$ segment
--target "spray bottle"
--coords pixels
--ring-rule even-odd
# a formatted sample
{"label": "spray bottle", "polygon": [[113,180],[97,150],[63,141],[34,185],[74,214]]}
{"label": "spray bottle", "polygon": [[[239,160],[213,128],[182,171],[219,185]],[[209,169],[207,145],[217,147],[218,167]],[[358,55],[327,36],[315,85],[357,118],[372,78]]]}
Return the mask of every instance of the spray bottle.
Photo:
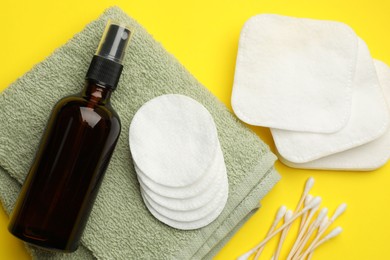
{"label": "spray bottle", "polygon": [[118,83],[123,67],[122,63],[132,30],[121,24],[109,21],[103,35],[96,53],[93,58],[87,73],[85,86],[81,93],[63,98],[53,108],[34,160],[29,171],[10,219],[9,230],[13,235],[32,245],[51,250],[67,252],[75,251],[78,247],[80,239],[88,219],[105,172],[119,137],[121,126],[119,117],[111,105],[110,98]]}

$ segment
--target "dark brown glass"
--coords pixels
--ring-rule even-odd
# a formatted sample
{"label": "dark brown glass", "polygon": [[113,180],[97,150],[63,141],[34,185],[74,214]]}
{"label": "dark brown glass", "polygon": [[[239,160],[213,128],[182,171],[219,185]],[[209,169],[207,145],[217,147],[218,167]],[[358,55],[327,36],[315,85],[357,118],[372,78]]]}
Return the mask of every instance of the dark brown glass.
{"label": "dark brown glass", "polygon": [[121,127],[119,117],[110,104],[111,89],[87,81],[85,88],[79,95],[71,96],[62,99],[55,105],[49,120],[34,161],[23,186],[10,220],[9,231],[17,237],[31,244],[48,249],[71,252],[77,249],[81,235],[84,229],[105,172],[119,136]]}

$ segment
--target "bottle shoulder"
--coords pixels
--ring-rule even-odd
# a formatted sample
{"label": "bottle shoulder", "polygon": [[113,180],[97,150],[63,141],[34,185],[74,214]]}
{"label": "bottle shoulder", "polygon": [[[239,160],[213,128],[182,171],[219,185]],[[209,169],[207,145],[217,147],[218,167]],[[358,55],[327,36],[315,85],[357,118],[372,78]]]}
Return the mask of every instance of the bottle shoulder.
{"label": "bottle shoulder", "polygon": [[111,105],[110,103],[105,104],[97,103],[92,102],[80,96],[76,95],[70,95],[72,96],[68,96],[61,99],[55,104],[54,108],[57,109],[73,109],[81,107],[90,108],[90,111],[93,111],[100,114],[107,114],[111,116],[112,117],[119,117],[117,113]]}
{"label": "bottle shoulder", "polygon": [[117,113],[113,108],[110,103],[104,104],[93,103],[82,97],[77,95],[71,95],[73,96],[68,96],[61,99],[57,102],[53,109],[53,114],[58,114],[67,115],[69,118],[74,117],[80,118],[83,121],[89,123],[98,122],[102,121],[107,122],[103,125],[107,125],[107,123],[115,128],[120,128],[121,126],[120,119]]}

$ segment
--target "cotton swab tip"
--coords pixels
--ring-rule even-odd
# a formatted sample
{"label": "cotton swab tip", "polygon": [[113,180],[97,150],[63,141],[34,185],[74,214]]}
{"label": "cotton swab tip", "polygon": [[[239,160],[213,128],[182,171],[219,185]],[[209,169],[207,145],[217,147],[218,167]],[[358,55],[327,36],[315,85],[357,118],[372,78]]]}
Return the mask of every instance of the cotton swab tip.
{"label": "cotton swab tip", "polygon": [[336,227],[336,228],[332,230],[329,234],[324,237],[324,239],[326,239],[327,240],[332,238],[340,234],[343,230],[341,227]]}
{"label": "cotton swab tip", "polygon": [[347,204],[346,203],[342,203],[336,210],[332,217],[331,218],[332,223],[334,221],[343,213],[344,213],[347,207]]}
{"label": "cotton swab tip", "polygon": [[291,210],[287,210],[286,215],[285,213],[284,220],[285,222],[289,221],[292,217],[293,215],[293,211]]}
{"label": "cotton swab tip", "polygon": [[320,205],[318,205],[312,208],[311,209],[309,214],[311,217],[314,216],[314,215],[317,211],[319,209]]}
{"label": "cotton swab tip", "polygon": [[246,253],[238,257],[237,260],[248,260],[250,256],[254,253],[253,250],[251,250]]}
{"label": "cotton swab tip", "polygon": [[311,189],[313,187],[314,183],[315,182],[313,177],[310,177],[306,182],[304,190],[304,193],[308,193]]}
{"label": "cotton swab tip", "polygon": [[318,196],[314,197],[306,207],[306,208],[310,209],[315,207],[319,205],[322,201],[322,198]]}
{"label": "cotton swab tip", "polygon": [[283,218],[283,217],[286,213],[287,209],[287,207],[283,205],[283,206],[280,207],[276,215],[275,220],[279,220]]}
{"label": "cotton swab tip", "polygon": [[319,226],[319,231],[321,231],[325,228],[329,221],[329,220],[328,216],[325,216],[325,217],[322,221]]}
{"label": "cotton swab tip", "polygon": [[305,203],[304,201],[305,205],[306,206],[307,206],[313,198],[313,196],[309,194],[308,194],[305,199]]}
{"label": "cotton swab tip", "polygon": [[328,213],[328,209],[327,208],[323,208],[318,215],[316,221],[318,222],[316,223],[321,223],[324,218],[325,218]]}

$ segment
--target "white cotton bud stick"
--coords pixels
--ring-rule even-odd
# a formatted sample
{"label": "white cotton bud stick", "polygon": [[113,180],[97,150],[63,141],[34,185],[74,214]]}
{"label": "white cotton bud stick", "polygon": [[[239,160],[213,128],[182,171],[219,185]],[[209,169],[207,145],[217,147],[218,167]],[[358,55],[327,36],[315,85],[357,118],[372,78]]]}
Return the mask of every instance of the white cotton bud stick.
{"label": "white cotton bud stick", "polygon": [[331,239],[337,236],[342,232],[342,228],[341,227],[337,227],[334,229],[327,235],[316,244],[310,252],[308,259],[312,259],[311,258],[313,254],[315,249],[316,249],[321,245]]}
{"label": "white cotton bud stick", "polygon": [[276,222],[276,224],[279,223],[279,222],[285,215],[287,211],[287,207],[283,205],[283,206],[280,207],[275,217],[274,225]]}
{"label": "white cotton bud stick", "polygon": [[[307,221],[308,213],[307,211],[302,217],[301,222],[300,220],[300,225],[298,231],[299,231],[298,234],[302,229],[303,227],[305,222]],[[309,194],[306,197],[305,201],[305,205],[309,204],[311,199],[313,198],[313,196]]]}
{"label": "white cotton bud stick", "polygon": [[313,198],[314,197],[310,194],[308,194],[305,199],[304,203],[306,204],[304,205],[308,205]]}
{"label": "white cotton bud stick", "polygon": [[325,227],[329,220],[328,216],[325,216],[325,217],[320,224],[318,228],[319,228],[319,231],[322,231]]}
{"label": "white cotton bud stick", "polygon": [[334,229],[327,235],[316,244],[313,249],[314,250],[321,245],[331,239],[339,235],[343,230],[341,227],[337,227]]}
{"label": "white cotton bud stick", "polygon": [[306,231],[309,226],[310,222],[314,215],[317,211],[319,209],[319,205],[315,206],[317,207],[312,208],[309,212],[309,214],[301,230],[299,231],[298,236],[287,258],[288,259],[292,259],[295,253],[298,248],[300,242],[305,234]]}
{"label": "white cotton bud stick", "polygon": [[308,194],[314,185],[314,181],[315,182],[313,177],[309,177],[305,184],[304,193],[307,194]]}
{"label": "white cotton bud stick", "polygon": [[331,216],[330,222],[334,222],[340,215],[344,213],[347,207],[347,204],[346,203],[342,203],[336,210],[332,217]]}
{"label": "white cotton bud stick", "polygon": [[[321,223],[318,228],[318,232],[323,232],[321,231],[327,228],[327,224],[329,221],[329,220],[328,216],[326,216]],[[311,251],[307,258],[307,260],[310,260],[312,258],[313,252],[314,251]]]}
{"label": "white cotton bud stick", "polygon": [[[295,213],[294,214],[289,221],[285,223],[280,227],[276,230],[274,231],[270,234],[261,242],[255,247],[243,255],[242,256],[247,255],[251,250],[252,252],[250,255],[254,252],[259,248],[266,244],[266,243],[281,231],[298,218],[303,214],[309,210],[315,207],[320,204],[322,200],[321,199],[320,197],[315,197],[310,203],[309,205],[308,205],[299,212]],[[245,259],[247,258],[243,258],[239,257],[238,259]]]}
{"label": "white cotton bud stick", "polygon": [[[286,206],[281,206],[278,211],[272,224],[267,234],[267,236],[273,231],[274,231],[277,225],[280,221],[285,215],[287,210]],[[257,260],[260,256],[262,252],[263,251],[265,246],[262,246],[262,247],[258,249],[256,254],[254,260]]]}
{"label": "white cotton bud stick", "polygon": [[[306,212],[302,217],[301,222],[300,220],[300,225],[298,230],[301,231],[303,226],[306,221],[308,216],[308,212]],[[309,194],[308,194],[305,199],[305,203],[304,201],[305,205],[307,205],[309,203],[313,196]]]}
{"label": "white cotton bud stick", "polygon": [[308,178],[305,184],[304,190],[299,201],[295,210],[295,212],[299,211],[299,210],[302,206],[305,200],[308,195],[314,184],[314,179],[315,178],[311,177],[309,178]]}
{"label": "white cotton bud stick", "polygon": [[[294,213],[297,213],[301,208],[303,204],[307,199],[308,196],[311,200],[312,197],[309,193],[313,186],[315,181],[313,177],[309,177],[311,178],[308,178],[305,184],[304,190],[296,207]],[[288,233],[290,229],[291,225],[287,225],[284,231],[284,237],[279,240],[278,249],[279,247],[281,248]],[[278,259],[278,255],[274,258],[277,259]]]}
{"label": "white cotton bud stick", "polygon": [[302,206],[305,201],[307,196],[308,196],[310,191],[312,188],[314,184],[314,179],[315,178],[311,177],[309,178],[308,178],[305,184],[304,190],[299,201],[295,210],[295,212],[298,212]]}
{"label": "white cotton bud stick", "polygon": [[[276,251],[273,257],[274,260],[277,260],[279,257],[282,247],[290,226],[288,226],[283,230],[280,238],[279,241]],[[293,214],[294,213],[290,210],[288,210],[285,215],[284,218],[284,223],[286,223],[292,218]]]}
{"label": "white cotton bud stick", "polygon": [[310,226],[307,232],[298,245],[297,249],[295,253],[295,256],[298,257],[302,251],[304,247],[316,229],[320,226],[323,221],[327,216],[328,210],[327,208],[323,208],[319,213],[317,217],[314,221]]}
{"label": "white cotton bud stick", "polygon": [[248,260],[251,255],[256,251],[255,249],[251,249],[251,250],[242,255],[237,258],[237,260]]}
{"label": "white cotton bud stick", "polygon": [[[302,217],[299,228],[299,231],[301,231],[303,227],[305,222],[306,222],[308,216],[308,212],[306,212]],[[311,202],[309,201],[312,199],[312,195],[308,194],[305,199],[305,203],[304,201],[305,205],[306,205]]]}
{"label": "white cotton bud stick", "polygon": [[[277,224],[285,214],[287,210],[288,209],[284,206],[281,206],[278,211],[276,215],[273,223],[269,231],[268,230],[268,234],[273,231],[273,230]],[[246,253],[242,255],[238,258],[236,259],[241,260],[246,260],[253,254],[258,250],[262,249],[260,248],[255,247]]]}
{"label": "white cotton bud stick", "polygon": [[304,252],[303,257],[304,260],[306,257],[314,247],[319,240],[323,234],[332,223],[343,213],[344,213],[347,207],[347,204],[343,203],[342,204],[338,206],[334,213],[327,223],[327,224],[324,225],[322,230],[320,230],[312,242],[308,249]]}

